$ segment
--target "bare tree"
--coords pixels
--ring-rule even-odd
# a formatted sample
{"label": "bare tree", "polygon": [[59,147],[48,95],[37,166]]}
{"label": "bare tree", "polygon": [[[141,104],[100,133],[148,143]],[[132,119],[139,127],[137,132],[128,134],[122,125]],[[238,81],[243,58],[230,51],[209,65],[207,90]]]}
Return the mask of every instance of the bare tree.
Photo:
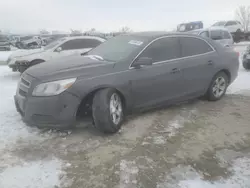
{"label": "bare tree", "polygon": [[120,31],[122,33],[128,33],[133,31],[128,27],[126,26],[124,27],[122,27]]}
{"label": "bare tree", "polygon": [[236,15],[237,17],[240,21],[241,22],[244,29],[244,31],[248,31],[250,24],[250,6],[240,6],[236,11]]}
{"label": "bare tree", "polygon": [[40,29],[40,34],[49,34],[51,33],[46,30],[47,29],[42,29],[41,31]]}

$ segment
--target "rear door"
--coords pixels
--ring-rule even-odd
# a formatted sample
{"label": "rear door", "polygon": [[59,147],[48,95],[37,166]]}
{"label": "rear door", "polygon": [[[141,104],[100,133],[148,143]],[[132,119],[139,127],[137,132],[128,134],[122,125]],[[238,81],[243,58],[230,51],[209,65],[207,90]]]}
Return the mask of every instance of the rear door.
{"label": "rear door", "polygon": [[181,57],[179,39],[176,37],[165,37],[155,41],[151,44],[140,54],[138,58],[143,57],[152,58],[153,62],[152,66],[146,66],[136,69],[131,69],[130,75],[132,84],[132,90],[134,98],[134,103],[135,107],[149,106],[160,103],[164,101],[171,100],[180,96],[183,95],[183,82],[182,77],[181,66],[179,61],[180,55]]}
{"label": "rear door", "polygon": [[194,95],[202,93],[207,89],[210,82],[215,72],[214,65],[218,58],[217,53],[213,48],[212,46],[208,44],[205,40],[199,38],[191,37],[180,37],[181,51],[182,60],[182,65],[181,69],[183,73],[183,77],[184,87],[186,95]]}

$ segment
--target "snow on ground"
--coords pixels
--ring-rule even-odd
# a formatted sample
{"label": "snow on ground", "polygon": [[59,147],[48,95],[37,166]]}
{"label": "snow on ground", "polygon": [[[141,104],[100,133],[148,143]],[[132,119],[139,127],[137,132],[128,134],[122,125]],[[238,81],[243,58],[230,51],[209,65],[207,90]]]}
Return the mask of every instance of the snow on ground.
{"label": "snow on ground", "polygon": [[[250,158],[242,157],[244,158],[238,158],[232,161],[232,166],[227,170],[232,174],[228,179],[224,179],[222,178],[218,180],[213,182],[204,180],[204,176],[201,174],[195,171],[195,169],[190,166],[182,166],[180,165],[175,168],[171,169],[171,174],[167,174],[166,181],[158,184],[156,188],[167,188],[165,187],[172,188],[249,188],[250,186]],[[174,179],[169,179],[169,177],[173,178]],[[176,181],[176,179],[180,180],[181,181]]]}
{"label": "snow on ground", "polygon": [[[15,150],[16,144],[24,143],[25,144],[34,143],[38,144],[49,139],[53,138],[54,134],[41,134],[40,130],[36,128],[27,126],[21,121],[21,117],[16,111],[13,99],[16,89],[17,83],[20,77],[20,73],[14,73],[6,66],[0,66],[0,117],[0,188],[21,188],[26,187],[49,188],[57,185],[59,186],[61,181],[60,174],[63,174],[63,162],[53,156],[49,158],[30,161],[23,161],[13,154],[11,151]],[[242,181],[244,181],[244,185],[249,185],[246,187],[250,187],[249,178],[249,167],[250,159],[246,158],[240,158],[235,160],[231,169],[230,169],[234,175],[229,179],[215,182],[216,184],[205,181],[201,175],[197,173],[182,179],[177,185],[182,188],[199,187],[199,185],[208,186],[204,188],[214,188],[216,187],[223,188],[227,185],[232,186],[234,182],[237,184],[234,188],[238,188]],[[250,93],[250,86],[249,82],[250,78],[250,72],[247,71],[240,67],[238,77],[235,81],[228,89],[228,94],[246,94]],[[136,174],[138,170],[134,166],[133,161],[123,161],[120,165],[122,176],[125,174],[126,178],[122,180],[122,184],[132,178],[128,174]],[[164,131],[169,132],[169,137],[175,135],[179,129],[183,127],[183,120],[181,117],[177,116],[170,124],[169,128]],[[166,141],[162,136],[154,139],[154,144],[165,144]],[[245,49],[241,46],[236,48],[242,52]],[[128,166],[132,172],[123,170]],[[137,182],[133,179],[132,184]],[[188,172],[194,172],[189,169]],[[186,169],[184,166],[181,170]]]}
{"label": "snow on ground", "polygon": [[18,165],[5,169],[0,175],[0,187],[3,188],[15,188],[19,187],[28,188],[40,188],[38,187],[45,188],[51,188],[56,186],[60,187],[60,176],[62,176],[61,167],[61,161],[60,161],[56,159],[51,159],[53,160],[45,161],[37,161],[29,163],[23,163],[22,165]]}
{"label": "snow on ground", "polygon": [[20,73],[14,73],[6,66],[0,66],[0,97],[0,154],[0,188],[24,188],[22,187],[31,188],[35,187],[38,188],[50,188],[60,184],[61,179],[60,181],[59,177],[62,172],[61,168],[63,163],[58,159],[54,158],[28,162],[23,161],[18,157],[11,153],[16,150],[16,143],[21,144],[37,143],[38,144],[54,136],[53,134],[41,134],[41,131],[39,129],[26,126],[21,120],[20,116],[16,111],[13,99],[16,89],[18,81],[20,77]]}
{"label": "snow on ground", "polygon": [[244,47],[236,47],[235,50],[240,52],[241,53],[240,58],[240,65],[239,69],[238,76],[234,82],[230,85],[228,89],[227,94],[237,94],[250,95],[250,82],[249,84],[250,76],[250,71],[245,70],[242,65],[242,56],[244,51],[246,47],[246,46]]}
{"label": "snow on ground", "polygon": [[13,52],[14,51],[0,51],[0,62],[6,62],[9,57]]}

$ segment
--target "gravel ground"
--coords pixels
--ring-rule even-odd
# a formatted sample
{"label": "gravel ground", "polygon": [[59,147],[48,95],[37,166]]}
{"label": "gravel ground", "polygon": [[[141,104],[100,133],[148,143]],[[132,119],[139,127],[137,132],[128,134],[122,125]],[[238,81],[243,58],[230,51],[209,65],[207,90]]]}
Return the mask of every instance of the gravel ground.
{"label": "gravel ground", "polygon": [[[92,126],[84,123],[77,129],[65,131],[43,130],[32,127],[28,127],[23,124],[19,115],[16,111],[13,102],[13,96],[15,92],[17,82],[20,76],[16,73],[12,73],[8,67],[0,66],[0,85],[1,89],[0,110],[0,188],[77,188],[81,187],[90,188],[129,188],[140,187],[151,188],[155,187],[160,188],[197,188],[203,187],[207,188],[250,187],[250,126],[250,118],[249,114],[250,102],[250,87],[249,83],[250,73],[240,68],[238,78],[229,88],[226,96],[218,102],[210,102],[199,100],[194,100],[166,108],[154,110],[141,114],[136,114],[127,118],[126,122],[121,131],[117,134],[110,136],[103,135],[92,128]],[[245,46],[237,46],[235,50],[244,51]]]}

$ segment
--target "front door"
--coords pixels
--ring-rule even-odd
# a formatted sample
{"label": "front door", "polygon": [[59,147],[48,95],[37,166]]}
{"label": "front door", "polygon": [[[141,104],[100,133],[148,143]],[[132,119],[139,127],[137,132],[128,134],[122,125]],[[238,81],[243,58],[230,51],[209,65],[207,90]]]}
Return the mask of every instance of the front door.
{"label": "front door", "polygon": [[183,87],[182,72],[180,64],[176,59],[180,58],[180,48],[179,39],[175,37],[166,37],[157,40],[151,44],[141,53],[137,59],[141,57],[145,57],[152,58],[153,62],[152,66],[146,66],[139,68],[130,70],[132,88],[132,92],[134,97],[134,107],[140,107],[152,105],[160,103],[164,101],[171,100],[183,94]]}

